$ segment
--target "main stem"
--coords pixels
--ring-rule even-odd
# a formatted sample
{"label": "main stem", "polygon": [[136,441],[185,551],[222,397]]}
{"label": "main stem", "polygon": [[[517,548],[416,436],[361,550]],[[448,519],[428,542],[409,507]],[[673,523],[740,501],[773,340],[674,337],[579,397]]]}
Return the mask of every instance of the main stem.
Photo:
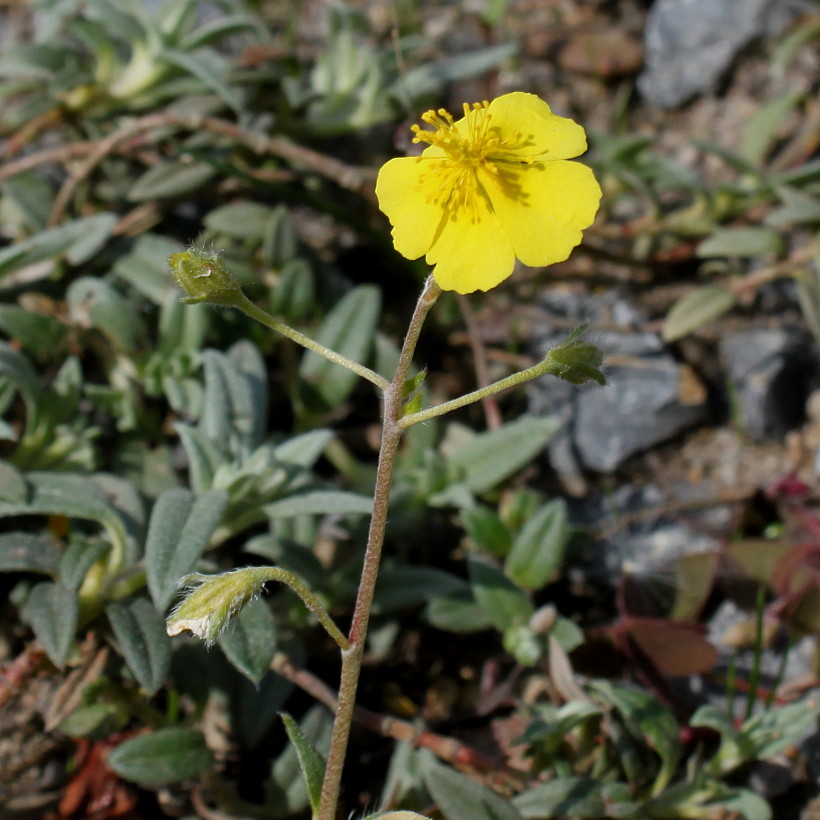
{"label": "main stem", "polygon": [[338,700],[317,820],[335,820],[344,765],[372,603],[377,579],[386,526],[395,460],[403,431],[399,424],[402,411],[404,385],[411,365],[414,352],[425,318],[441,292],[430,276],[427,281],[414,311],[393,378],[383,392],[382,431],[373,502],[373,509],[360,582],[349,635],[350,649],[343,650]]}

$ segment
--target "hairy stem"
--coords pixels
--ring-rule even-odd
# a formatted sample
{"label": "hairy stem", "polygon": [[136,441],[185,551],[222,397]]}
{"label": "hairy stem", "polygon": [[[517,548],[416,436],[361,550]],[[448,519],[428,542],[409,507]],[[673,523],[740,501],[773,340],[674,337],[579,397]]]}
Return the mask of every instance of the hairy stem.
{"label": "hairy stem", "polygon": [[549,373],[555,373],[558,369],[553,361],[548,356],[544,360],[531,367],[453,400],[441,404],[400,418],[399,425],[403,429],[438,416],[446,414],[456,409],[472,404],[481,400]]}
{"label": "hairy stem", "polygon": [[344,765],[371,609],[378,573],[386,525],[395,460],[402,434],[399,420],[401,416],[404,386],[424,320],[440,294],[440,289],[429,277],[417,304],[405,338],[394,377],[383,392],[382,433],[371,520],[360,582],[349,635],[349,649],[343,651],[338,700],[326,770],[322,788],[318,820],[335,820]]}
{"label": "hairy stem", "polygon": [[385,392],[390,383],[374,371],[328,348],[289,326],[273,318],[242,294],[233,305],[251,318],[311,351],[338,365],[344,367],[370,382]]}

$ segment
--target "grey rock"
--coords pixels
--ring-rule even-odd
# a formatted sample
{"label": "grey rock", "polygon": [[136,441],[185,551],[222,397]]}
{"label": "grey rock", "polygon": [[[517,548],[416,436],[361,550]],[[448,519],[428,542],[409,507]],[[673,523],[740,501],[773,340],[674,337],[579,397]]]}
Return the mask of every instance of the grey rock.
{"label": "grey rock", "polygon": [[697,405],[688,406],[680,402],[680,367],[670,356],[658,355],[607,368],[608,385],[604,389],[586,392],[579,396],[577,414],[574,420],[576,447],[584,466],[599,472],[608,473],[616,469],[626,458],[668,438],[699,420],[703,414],[703,408]]}
{"label": "grey rock", "polygon": [[639,89],[647,101],[659,107],[672,108],[686,101],[694,95],[711,87],[730,66],[739,51],[758,36],[778,34],[798,16],[809,12],[816,5],[806,0],[656,0],[648,13],[645,31],[645,69],[638,81]]}
{"label": "grey rock", "polygon": [[786,327],[777,329],[753,329],[734,333],[721,340],[720,351],[724,360],[739,423],[748,436],[757,441],[781,437],[804,419],[807,398],[817,379],[817,350],[813,339],[801,330]]}
{"label": "grey rock", "polygon": [[[587,322],[602,328],[591,333],[590,338],[605,354],[607,386],[579,389],[557,379],[544,379],[532,384],[528,391],[531,413],[555,415],[565,424],[551,441],[549,451],[553,467],[561,476],[576,478],[584,468],[606,473],[612,472],[629,457],[680,432],[703,418],[704,406],[685,403],[681,398],[682,369],[669,353],[658,334],[632,330],[645,320],[634,305],[614,291],[591,295],[568,291],[553,291],[544,298],[543,305],[548,319],[532,348],[540,354],[559,343],[567,335],[564,329],[572,322]],[[560,331],[550,324],[550,316],[561,327]]]}

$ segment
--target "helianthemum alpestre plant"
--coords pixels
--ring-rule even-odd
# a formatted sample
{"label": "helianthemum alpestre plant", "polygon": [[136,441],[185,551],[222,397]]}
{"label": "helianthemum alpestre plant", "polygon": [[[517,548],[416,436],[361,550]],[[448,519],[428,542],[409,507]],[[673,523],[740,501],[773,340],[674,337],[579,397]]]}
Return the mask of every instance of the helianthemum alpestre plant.
{"label": "helianthemum alpestre plant", "polygon": [[[274,580],[289,584],[315,614],[342,651],[342,666],[337,707],[327,764],[315,753],[302,752],[314,762],[306,773],[315,818],[335,820],[341,778],[385,532],[394,465],[403,432],[408,427],[550,372],[577,385],[590,380],[603,383],[600,351],[574,334],[535,366],[449,402],[426,409],[417,408],[418,380],[407,380],[424,319],[444,289],[465,293],[493,288],[511,274],[516,257],[526,264],[543,266],[566,259],[594,218],[602,193],[590,169],[570,160],[586,150],[585,131],[572,121],[552,114],[547,104],[532,94],[512,93],[492,101],[464,107],[465,117],[457,122],[445,111],[429,112],[422,117],[434,131],[414,127],[415,141],[431,144],[420,157],[390,160],[381,170],[377,184],[379,203],[392,222],[394,245],[407,258],[425,257],[436,268],[426,281],[412,317],[392,380],[327,348],[263,312],[242,293],[217,255],[191,251],[171,257],[171,269],[191,301],[205,301],[236,308],[308,349],[360,375],[380,389],[383,401],[381,441],[369,533],[349,635],[344,636],[318,601],[293,574],[274,568],[249,568],[206,579],[199,578],[167,622],[170,635],[187,629],[212,643],[233,614],[259,592],[265,581]],[[407,812],[388,815],[406,820]]]}

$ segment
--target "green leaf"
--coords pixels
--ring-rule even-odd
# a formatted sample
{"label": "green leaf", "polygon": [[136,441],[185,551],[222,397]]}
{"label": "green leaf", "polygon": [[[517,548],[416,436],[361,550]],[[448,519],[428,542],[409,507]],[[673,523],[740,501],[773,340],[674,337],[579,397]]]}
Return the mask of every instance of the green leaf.
{"label": "green leaf", "polygon": [[478,494],[487,492],[527,465],[540,453],[560,425],[555,419],[526,416],[506,424],[502,428],[477,435],[451,455],[447,461],[463,473],[465,482],[471,491]]}
{"label": "green leaf", "polygon": [[166,632],[164,619],[145,597],[135,597],[129,601],[108,603],[106,613],[126,662],[139,683],[149,696],[157,692],[163,684],[168,673],[171,656],[171,644]]}
{"label": "green leaf", "polygon": [[430,793],[447,820],[522,820],[522,816],[509,800],[454,770],[442,765],[431,754],[423,756],[422,771],[424,782]]}
{"label": "green leaf", "polygon": [[18,504],[24,503],[28,495],[28,488],[23,474],[16,468],[7,462],[0,460],[0,500]]}
{"label": "green leaf", "polygon": [[156,199],[177,197],[194,191],[212,178],[217,173],[212,166],[204,163],[171,161],[161,161],[139,176],[130,189],[127,200],[134,202],[140,202]]}
{"label": "green leaf", "polygon": [[311,514],[370,514],[372,510],[372,499],[367,496],[344,491],[326,490],[310,490],[303,492],[295,493],[279,500],[264,505],[263,509],[268,518],[287,518]]}
{"label": "green leaf", "polygon": [[195,53],[167,47],[160,52],[160,57],[187,72],[198,80],[207,88],[219,97],[238,114],[242,114],[243,104],[242,95],[227,84],[225,80],[230,65],[228,61],[212,50],[200,50]]}
{"label": "green leaf", "polygon": [[468,567],[473,594],[476,600],[498,630],[504,632],[512,627],[526,624],[534,612],[532,604],[526,595],[503,573],[492,565],[475,558],[468,558]]}
{"label": "green leaf", "polygon": [[334,436],[334,431],[325,429],[319,429],[289,438],[275,447],[274,455],[278,461],[300,466],[307,468],[312,467],[324,452],[327,446]]}
{"label": "green leaf", "polygon": [[755,165],[760,165],[766,157],[791,110],[805,97],[803,91],[776,97],[759,106],[749,119],[742,131],[739,152],[746,160]]}
{"label": "green leaf", "polygon": [[226,656],[235,668],[255,683],[259,682],[268,670],[276,649],[276,624],[269,605],[262,599],[258,598],[246,604],[232,620],[229,628],[219,637],[218,642]]}
{"label": "green leaf", "polygon": [[773,228],[804,224],[815,224],[820,223],[820,199],[810,195],[798,189],[787,186],[780,186],[776,192],[784,205],[769,212],[764,219],[766,225]]}
{"label": "green leaf", "polygon": [[507,555],[512,545],[512,534],[502,521],[498,514],[486,507],[478,505],[474,507],[461,510],[460,515],[466,532],[475,545],[498,557],[503,557]]}
{"label": "green leaf", "polygon": [[157,501],[152,512],[146,542],[146,572],[148,588],[157,607],[161,609],[166,608],[174,596],[179,580],[190,573],[207,547],[210,538],[220,522],[227,503],[227,494],[223,491],[209,491],[197,498],[189,490],[174,488],[164,492]]}
{"label": "green leaf", "polygon": [[241,201],[227,204],[210,211],[204,218],[205,225],[210,230],[233,238],[262,240],[268,222],[274,210],[269,206],[250,201]]}
{"label": "green leaf", "polygon": [[314,747],[302,732],[294,720],[286,713],[280,713],[289,738],[296,752],[312,810],[315,816],[318,811],[326,765],[325,759]]}
{"label": "green leaf", "polygon": [[705,324],[719,317],[734,307],[736,301],[733,294],[720,285],[710,284],[692,290],[679,299],[671,308],[664,322],[662,333],[662,338],[667,342],[676,341]]}
{"label": "green leaf", "polygon": [[709,237],[701,242],[697,249],[697,256],[701,258],[720,257],[753,257],[769,253],[778,254],[782,251],[783,243],[781,236],[773,230],[763,227],[737,227],[733,228],[719,228]]}
{"label": "green leaf", "polygon": [[475,600],[471,592],[467,590],[462,592],[432,598],[425,609],[424,616],[429,623],[438,629],[459,634],[467,634],[491,628],[494,624],[492,618]]}
{"label": "green leaf", "polygon": [[[272,309],[276,312],[280,312],[274,306],[279,298],[278,289],[287,288],[284,281],[288,275],[284,268],[290,263],[301,263],[299,270],[310,278],[310,292],[313,292],[312,274],[309,265],[303,260],[297,258],[298,246],[298,240],[289,211],[284,205],[278,205],[273,209],[266,224],[263,239],[262,257],[265,264],[276,270],[282,270],[282,276],[277,291],[273,296]],[[297,288],[295,281],[290,289],[296,292]]]}
{"label": "green leaf", "polygon": [[119,703],[97,703],[79,707],[59,724],[57,728],[59,732],[73,738],[82,738],[92,740],[104,740],[124,728],[130,718],[130,714],[125,706]]}
{"label": "green leaf", "polygon": [[135,557],[135,545],[128,535],[122,519],[114,508],[104,500],[102,493],[92,480],[84,476],[41,472],[32,472],[27,475],[32,491],[30,499],[25,504],[14,504],[0,500],[0,517],[24,515],[63,515],[68,517],[96,521],[104,527],[113,545],[125,560]]}
{"label": "green leaf", "polygon": [[561,567],[569,534],[569,527],[565,502],[561,499],[556,499],[542,507],[524,526],[515,539],[505,563],[505,573],[519,586],[531,589],[539,589],[556,575]]}
{"label": "green leaf", "polygon": [[197,492],[204,492],[211,489],[216,471],[225,461],[225,458],[212,441],[201,431],[182,422],[176,422],[173,427],[179,436],[189,463],[189,478],[192,488]]}
{"label": "green leaf", "polygon": [[[0,250],[0,277],[21,268],[65,257],[72,264],[80,265],[94,254],[110,235],[118,219],[115,214],[103,213],[71,221],[37,233],[30,237]],[[49,276],[54,268],[54,264],[43,266],[40,279]]]}
{"label": "green leaf", "polygon": [[54,352],[63,342],[67,333],[66,325],[54,317],[31,312],[15,305],[5,304],[0,306],[0,330],[17,342],[26,350],[36,357],[46,357]]}
{"label": "green leaf", "polygon": [[[274,762],[271,769],[270,790],[268,796],[268,804],[276,807],[275,817],[285,817],[301,811],[309,805],[310,800],[304,780],[300,775],[301,767],[295,747],[289,744]],[[327,754],[332,730],[332,717],[325,707],[317,705],[309,709],[299,725],[300,731],[310,745],[321,754]]]}
{"label": "green leaf", "polygon": [[164,785],[197,777],[212,766],[214,757],[206,745],[202,731],[178,727],[170,727],[157,730],[149,734],[128,739],[111,751],[106,762],[108,767],[125,779],[150,786]]}
{"label": "green leaf", "polygon": [[[356,288],[339,301],[329,313],[316,334],[316,340],[323,345],[363,365],[371,351],[380,313],[381,292],[376,286],[364,285]],[[359,380],[358,376],[345,368],[335,364],[312,352],[307,352],[303,358],[299,370],[300,375],[323,401],[327,409],[333,409],[341,405],[348,397]]]}
{"label": "green leaf", "polygon": [[676,770],[681,754],[677,721],[671,712],[652,696],[644,692],[622,686],[616,686],[604,681],[597,681],[594,685],[594,690],[619,712],[627,729],[635,739],[650,746],[657,754],[661,761],[661,768],[657,776],[653,789],[653,794],[658,794],[666,787]]}
{"label": "green leaf", "polygon": [[[171,255],[186,250],[183,245],[164,236],[147,233],[139,237],[134,243],[129,253],[119,257],[113,268],[113,273],[126,282],[137,291],[158,305],[162,305],[169,291],[176,292],[176,287],[172,281],[168,260]],[[205,311],[205,306],[191,306],[185,309],[190,310]]]}
{"label": "green leaf", "polygon": [[71,319],[82,327],[91,327],[100,330],[117,346],[124,351],[133,352],[143,343],[146,337],[146,329],[139,315],[132,304],[103,280],[93,277],[83,277],[74,281],[69,287],[66,294],[66,302]]}
{"label": "green leaf", "polygon": [[0,535],[0,572],[34,572],[53,576],[57,575],[61,553],[51,538],[24,532],[13,532]]}
{"label": "green leaf", "polygon": [[60,584],[51,582],[37,583],[31,590],[21,614],[30,625],[49,658],[57,667],[62,669],[66,661],[74,637],[78,619],[78,602],[76,593]]}
{"label": "green leaf", "polygon": [[62,584],[70,589],[79,590],[88,571],[93,565],[110,551],[111,545],[103,540],[80,537],[75,537],[60,555],[59,570],[59,577]]}
{"label": "green leaf", "polygon": [[414,101],[421,97],[437,96],[446,85],[453,82],[479,76],[496,67],[518,52],[518,44],[514,39],[510,41],[446,58],[433,62],[427,62],[402,74],[390,91],[397,99],[405,101],[409,98]]}
{"label": "green leaf", "polygon": [[415,567],[395,565],[383,567],[379,574],[372,610],[376,613],[394,612],[401,609],[420,605],[429,601],[432,596],[445,596],[466,589],[467,585],[462,579],[445,571],[430,567]]}
{"label": "green leaf", "polygon": [[590,777],[558,777],[520,793],[512,799],[512,803],[525,818],[627,818],[636,817],[637,806],[630,801],[630,788],[624,783],[605,783]]}
{"label": "green leaf", "polygon": [[198,427],[217,447],[224,451],[244,455],[260,445],[263,440],[267,422],[267,375],[264,361],[258,349],[251,342],[241,341],[232,346],[226,355],[214,350],[206,350],[204,354],[205,376],[205,390],[203,398],[203,408]]}

